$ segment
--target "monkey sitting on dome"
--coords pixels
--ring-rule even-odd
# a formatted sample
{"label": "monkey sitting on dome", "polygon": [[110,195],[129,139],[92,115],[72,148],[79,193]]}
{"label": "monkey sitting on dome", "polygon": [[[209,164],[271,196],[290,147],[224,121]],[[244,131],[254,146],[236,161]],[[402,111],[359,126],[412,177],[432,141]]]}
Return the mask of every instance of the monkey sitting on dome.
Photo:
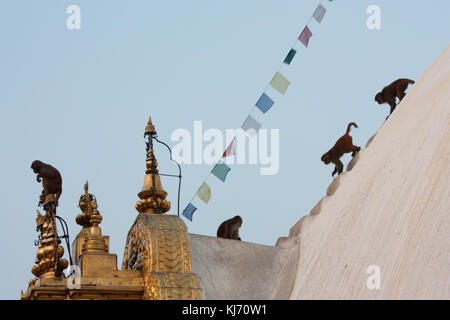
{"label": "monkey sitting on dome", "polygon": [[234,217],[223,222],[222,222],[217,231],[217,237],[220,238],[239,240],[242,240],[239,236],[239,228],[241,227],[242,223],[242,218],[238,215]]}

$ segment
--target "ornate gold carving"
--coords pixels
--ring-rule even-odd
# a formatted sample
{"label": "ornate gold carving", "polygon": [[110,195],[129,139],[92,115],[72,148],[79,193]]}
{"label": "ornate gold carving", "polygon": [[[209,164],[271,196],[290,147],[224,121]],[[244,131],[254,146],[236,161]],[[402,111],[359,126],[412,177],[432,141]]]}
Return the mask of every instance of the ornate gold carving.
{"label": "ornate gold carving", "polygon": [[77,215],[76,220],[77,224],[81,225],[84,229],[92,226],[91,219],[93,214],[100,217],[94,220],[99,222],[96,224],[99,224],[103,220],[98,210],[98,207],[96,199],[94,195],[88,192],[88,182],[87,180],[83,188],[85,192],[80,197],[79,202],[79,206],[82,212],[81,214]]}
{"label": "ornate gold carving", "polygon": [[182,220],[175,216],[169,215],[147,214],[139,214],[128,235],[123,260],[122,270],[142,270],[143,272],[145,286],[144,295],[145,299],[201,299],[201,291],[197,277],[191,271],[191,260],[186,227]]}
{"label": "ornate gold carving", "polygon": [[150,273],[145,282],[145,298],[149,300],[198,300],[202,299],[202,293],[196,276],[191,273],[187,274],[169,273]]}
{"label": "ornate gold carving", "polygon": [[80,233],[86,236],[86,239],[82,247],[82,253],[89,252],[108,252],[108,248],[102,235],[99,225],[102,221],[102,217],[98,210],[98,205],[96,199],[94,195],[88,192],[88,181],[86,181],[84,188],[85,193],[80,197],[79,204],[82,213],[76,217],[76,222],[84,227]]}
{"label": "ornate gold carving", "polygon": [[150,272],[163,272],[186,273],[191,272],[191,263],[187,233],[187,229],[182,220],[175,216],[171,215],[164,216],[153,214],[140,214],[137,218],[127,237],[127,243],[125,249],[122,269],[133,270],[142,270],[144,266],[144,259]]}
{"label": "ornate gold carving", "polygon": [[43,200],[44,209],[46,213],[44,217],[37,211],[36,225],[40,233],[40,243],[39,243],[35,261],[36,265],[32,267],[31,273],[39,278],[51,278],[64,276],[62,272],[68,265],[68,261],[62,258],[64,251],[63,247],[58,245],[62,242],[58,237],[55,218],[56,204],[56,197],[52,194],[47,194]]}

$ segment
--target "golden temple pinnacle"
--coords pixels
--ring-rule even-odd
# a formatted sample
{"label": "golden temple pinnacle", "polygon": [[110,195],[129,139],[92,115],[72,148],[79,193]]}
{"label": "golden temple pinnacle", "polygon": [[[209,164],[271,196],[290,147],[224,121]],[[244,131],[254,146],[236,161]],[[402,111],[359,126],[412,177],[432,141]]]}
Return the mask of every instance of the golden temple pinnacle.
{"label": "golden temple pinnacle", "polygon": [[148,122],[145,128],[144,138],[148,136],[148,142],[146,142],[147,147],[146,172],[145,170],[146,175],[144,181],[144,185],[138,195],[141,200],[136,203],[136,208],[139,213],[150,213],[163,214],[170,210],[171,206],[171,203],[165,199],[167,196],[167,192],[163,189],[158,169],[157,168],[158,164],[154,154],[153,143],[153,137],[157,134],[154,126],[152,123],[150,116]]}
{"label": "golden temple pinnacle", "polygon": [[40,240],[38,246],[38,250],[36,255],[35,264],[30,272],[38,278],[47,278],[64,277],[62,271],[68,267],[68,260],[62,258],[64,251],[63,247],[58,244],[62,243],[57,234],[55,217],[56,215],[56,198],[51,194],[46,195],[43,203],[46,213],[44,217],[37,211],[36,225],[40,233]]}
{"label": "golden temple pinnacle", "polygon": [[101,232],[99,225],[103,219],[98,210],[98,205],[96,199],[94,195],[88,192],[88,181],[86,181],[84,188],[85,193],[80,197],[79,205],[82,211],[82,214],[77,216],[76,221],[79,224],[83,226],[83,230],[81,232],[86,236],[86,240],[82,247],[81,253],[92,252],[108,252],[107,246]]}

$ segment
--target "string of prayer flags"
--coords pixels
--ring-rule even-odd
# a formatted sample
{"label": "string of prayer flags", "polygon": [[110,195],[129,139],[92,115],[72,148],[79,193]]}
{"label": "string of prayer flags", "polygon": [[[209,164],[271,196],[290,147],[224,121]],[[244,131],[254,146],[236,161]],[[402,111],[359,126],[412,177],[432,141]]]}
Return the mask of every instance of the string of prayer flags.
{"label": "string of prayer flags", "polygon": [[224,158],[230,156],[235,155],[234,143],[235,139],[234,137],[233,139],[227,148],[224,152],[222,156],[222,158]]}
{"label": "string of prayer flags", "polygon": [[290,65],[290,64],[292,61],[296,53],[296,50],[294,49],[290,49],[289,53],[288,53],[283,62],[285,64]]}
{"label": "string of prayer flags", "polygon": [[288,88],[290,84],[290,81],[283,76],[280,72],[276,72],[270,83],[271,86],[275,89],[282,94],[286,94],[285,93]]}
{"label": "string of prayer flags", "polygon": [[309,40],[312,35],[312,33],[308,27],[309,26],[306,26],[300,35],[298,39],[305,47],[308,47]]}
{"label": "string of prayer flags", "polygon": [[192,218],[194,213],[197,209],[190,201],[188,205],[184,210],[183,209],[182,215],[186,217],[186,218],[192,222]]}
{"label": "string of prayer flags", "polygon": [[320,4],[319,4],[314,13],[313,16],[319,24],[322,20],[324,16],[326,11],[325,7],[324,7]]}
{"label": "string of prayer flags", "polygon": [[214,167],[211,172],[214,175],[219,179],[224,182],[228,173],[231,169],[230,167],[220,160],[219,160]]}
{"label": "string of prayer flags", "polygon": [[255,119],[250,115],[249,115],[244,122],[241,127],[246,133],[252,137],[254,137],[261,127],[262,125]]}
{"label": "string of prayer flags", "polygon": [[266,93],[263,93],[257,102],[256,105],[261,112],[265,113],[273,106],[274,102]]}
{"label": "string of prayer flags", "polygon": [[206,204],[208,203],[211,197],[211,189],[204,181],[197,191],[197,196]]}
{"label": "string of prayer flags", "polygon": [[[321,0],[307,24],[302,31],[285,57],[283,62],[264,91],[270,86],[284,96],[291,83],[288,79],[283,76],[279,71],[283,65],[289,66],[298,52],[294,48],[299,40],[307,49],[308,47],[310,38],[312,37],[312,33],[308,26],[309,22],[314,18],[320,25],[327,11],[323,4],[325,0]],[[191,203],[195,196],[199,198],[206,204],[211,200],[211,187],[205,182],[211,173],[224,183],[231,168],[221,160],[231,156],[235,156],[235,144],[236,136],[231,141],[219,160],[215,164],[213,168],[196,193],[181,214],[191,221],[194,213],[198,209]],[[250,112],[241,127],[250,137],[255,137],[262,126],[256,119],[251,116],[252,112]],[[263,92],[253,108],[256,106],[264,114],[272,108],[275,102],[266,92]],[[334,0],[328,0],[329,3]]]}

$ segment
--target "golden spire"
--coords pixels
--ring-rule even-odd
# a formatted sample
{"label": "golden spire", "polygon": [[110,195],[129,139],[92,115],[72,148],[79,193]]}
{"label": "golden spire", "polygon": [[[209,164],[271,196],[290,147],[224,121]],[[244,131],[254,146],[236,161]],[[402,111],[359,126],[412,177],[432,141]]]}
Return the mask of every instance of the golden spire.
{"label": "golden spire", "polygon": [[87,234],[88,232],[88,228],[91,227],[90,219],[90,215],[91,201],[93,200],[93,196],[88,193],[88,181],[85,182],[84,189],[85,193],[80,196],[79,202],[79,206],[82,212],[82,213],[77,215],[75,219],[77,224],[81,225],[83,228],[81,232]]}
{"label": "golden spire", "polygon": [[150,117],[145,128],[144,138],[148,136],[148,142],[146,142],[147,147],[146,174],[143,187],[142,188],[138,195],[141,200],[136,203],[136,209],[141,213],[149,213],[162,214],[170,210],[171,203],[165,199],[167,196],[167,192],[163,189],[157,167],[158,164],[154,154],[153,145],[153,137],[157,134]]}
{"label": "golden spire", "polygon": [[100,214],[98,210],[98,205],[96,199],[94,195],[88,192],[88,181],[85,182],[84,189],[85,193],[80,197],[79,204],[82,213],[76,217],[76,222],[84,227],[80,233],[86,235],[86,240],[82,247],[82,253],[89,252],[108,252],[107,246],[101,232],[101,228],[99,226],[102,220],[102,216]]}
{"label": "golden spire", "polygon": [[58,245],[62,242],[61,241],[58,236],[56,228],[56,199],[53,194],[47,194],[43,202],[44,209],[46,213],[44,217],[37,211],[36,225],[41,234],[35,261],[36,265],[32,268],[31,272],[38,278],[49,278],[60,277],[62,276],[62,272],[68,265],[68,261],[62,258],[64,251],[63,247]]}

